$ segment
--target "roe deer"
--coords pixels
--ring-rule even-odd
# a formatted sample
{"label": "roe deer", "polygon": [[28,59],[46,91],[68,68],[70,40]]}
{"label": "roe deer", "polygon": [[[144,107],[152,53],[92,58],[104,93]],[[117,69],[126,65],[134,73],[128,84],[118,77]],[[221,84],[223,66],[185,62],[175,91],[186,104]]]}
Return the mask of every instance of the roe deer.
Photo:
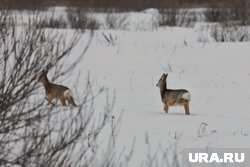
{"label": "roe deer", "polygon": [[47,95],[48,101],[51,105],[52,104],[52,100],[55,99],[59,99],[64,107],[65,105],[66,107],[66,101],[70,104],[75,107],[77,107],[77,106],[74,101],[72,94],[72,92],[69,88],[62,85],[58,85],[56,84],[50,83],[47,77],[47,73],[44,69],[42,72],[42,73],[39,78],[38,81],[42,83],[45,89],[46,97]]}
{"label": "roe deer", "polygon": [[167,114],[170,106],[184,106],[185,111],[186,115],[190,115],[189,107],[189,103],[191,99],[191,95],[187,90],[183,89],[178,89],[174,90],[170,89],[167,89],[167,83],[166,81],[168,74],[163,74],[156,85],[156,86],[160,88],[160,92],[162,101],[164,104],[164,110]]}

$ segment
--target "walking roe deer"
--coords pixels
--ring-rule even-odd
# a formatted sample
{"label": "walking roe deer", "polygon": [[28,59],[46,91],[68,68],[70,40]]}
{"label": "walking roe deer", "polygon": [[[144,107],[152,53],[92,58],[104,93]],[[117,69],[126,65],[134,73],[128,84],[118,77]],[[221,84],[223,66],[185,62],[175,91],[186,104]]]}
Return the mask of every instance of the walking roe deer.
{"label": "walking roe deer", "polygon": [[45,89],[46,97],[47,95],[48,101],[51,105],[52,104],[52,100],[55,99],[60,100],[63,106],[66,106],[66,101],[70,104],[75,107],[77,107],[77,106],[74,101],[73,97],[72,92],[68,87],[61,85],[54,84],[49,82],[48,78],[47,77],[47,73],[44,69],[42,72],[42,73],[39,78],[38,81],[42,83]]}
{"label": "walking roe deer", "polygon": [[184,106],[185,112],[186,115],[190,115],[189,107],[189,103],[191,99],[191,95],[187,90],[183,89],[178,89],[174,90],[170,89],[167,89],[167,78],[168,74],[163,74],[156,85],[156,86],[160,88],[160,92],[162,101],[164,104],[164,109],[165,113],[168,113],[169,107],[170,106]]}

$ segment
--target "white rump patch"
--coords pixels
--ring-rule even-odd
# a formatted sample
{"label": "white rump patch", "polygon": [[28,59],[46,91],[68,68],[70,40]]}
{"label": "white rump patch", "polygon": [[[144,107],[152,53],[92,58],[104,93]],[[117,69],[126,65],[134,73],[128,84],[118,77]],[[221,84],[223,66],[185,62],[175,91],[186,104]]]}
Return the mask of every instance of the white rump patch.
{"label": "white rump patch", "polygon": [[68,89],[64,91],[64,96],[67,97],[72,97],[72,91],[69,89]]}
{"label": "white rump patch", "polygon": [[191,94],[188,92],[187,92],[183,94],[182,97],[184,99],[190,101],[191,99]]}

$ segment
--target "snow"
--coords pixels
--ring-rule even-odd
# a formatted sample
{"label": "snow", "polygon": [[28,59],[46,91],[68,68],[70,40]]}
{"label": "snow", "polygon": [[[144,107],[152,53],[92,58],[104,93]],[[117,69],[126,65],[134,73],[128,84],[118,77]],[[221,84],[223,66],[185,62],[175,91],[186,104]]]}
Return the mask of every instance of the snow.
{"label": "snow", "polygon": [[[147,30],[138,29],[138,25],[131,24],[135,28],[129,28],[130,31],[118,30],[111,30],[103,29],[95,31],[94,37],[90,47],[84,58],[75,69],[74,74],[64,82],[68,83],[70,88],[74,86],[73,81],[77,80],[78,75],[78,71],[81,71],[80,83],[84,83],[89,71],[96,89],[103,86],[109,87],[110,95],[114,89],[116,93],[116,98],[114,112],[116,119],[123,112],[121,126],[116,145],[118,151],[123,147],[130,148],[133,138],[136,138],[133,158],[130,163],[130,166],[140,166],[146,158],[149,144],[153,154],[160,146],[162,150],[169,150],[173,144],[177,143],[178,151],[187,148],[198,147],[203,148],[207,147],[244,148],[250,147],[250,138],[249,134],[250,128],[250,115],[249,110],[250,94],[249,90],[250,80],[250,71],[249,65],[250,61],[249,52],[250,42],[238,43],[219,43],[211,42],[200,43],[199,39],[201,32],[199,28],[188,28],[168,27],[155,29],[145,24],[139,24]],[[172,89],[186,89],[191,93],[192,99],[190,103],[191,116],[186,116],[183,107],[170,107],[168,115],[163,112],[163,105],[161,101],[159,89],[155,86],[162,73],[168,73],[168,87]],[[146,18],[148,21],[148,15],[155,15],[156,11],[151,9],[140,13],[129,13],[129,18],[135,21],[139,18]],[[96,110],[102,111],[103,108],[104,98],[98,98],[96,102]],[[108,43],[102,34],[111,34],[114,38],[113,44]],[[81,42],[71,55],[72,57],[82,49],[82,44]],[[109,135],[103,133],[101,141],[108,140]],[[78,89],[81,89],[81,84]]]}
{"label": "snow", "polygon": [[[212,42],[204,44],[198,42],[198,33],[194,29],[178,28],[167,28],[151,32],[116,31],[114,30],[99,30],[95,34],[93,43],[81,65],[86,70],[90,71],[92,76],[98,86],[104,85],[116,91],[116,95],[115,112],[123,111],[122,124],[119,134],[117,145],[121,147],[131,145],[134,136],[136,139],[134,155],[132,162],[133,166],[139,166],[146,156],[147,150],[147,145],[145,142],[145,134],[148,134],[150,143],[155,151],[160,143],[164,150],[169,148],[176,140],[179,135],[181,136],[178,142],[179,149],[196,147],[237,147],[250,147],[249,142],[250,115],[248,107],[250,98],[249,90],[248,86],[250,83],[249,57],[248,52],[250,43],[214,43]],[[168,87],[172,89],[184,88],[190,91],[192,98],[190,105],[191,116],[185,116],[183,107],[171,107],[168,114],[163,113],[163,106],[161,102],[159,89],[155,86],[162,73],[168,73]],[[108,45],[102,37],[101,33],[109,33],[117,37],[116,45],[112,46]],[[207,124],[205,127],[206,132],[199,134],[201,123]]]}

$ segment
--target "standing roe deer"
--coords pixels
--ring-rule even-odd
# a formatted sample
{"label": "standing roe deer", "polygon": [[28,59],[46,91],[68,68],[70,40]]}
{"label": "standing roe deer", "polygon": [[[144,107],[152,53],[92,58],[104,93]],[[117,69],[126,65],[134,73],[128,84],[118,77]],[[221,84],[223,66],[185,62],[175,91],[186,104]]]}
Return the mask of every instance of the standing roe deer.
{"label": "standing roe deer", "polygon": [[70,104],[75,107],[77,107],[77,106],[74,101],[72,94],[72,92],[69,88],[62,85],[58,85],[56,84],[50,83],[47,77],[47,73],[44,69],[42,72],[42,73],[39,78],[38,81],[42,83],[45,89],[46,97],[47,95],[48,101],[51,105],[52,104],[52,100],[55,99],[59,99],[64,107],[65,105],[66,107],[66,101]]}
{"label": "standing roe deer", "polygon": [[156,85],[156,86],[160,88],[160,92],[162,101],[164,104],[164,110],[167,114],[170,106],[184,106],[185,111],[186,115],[190,115],[189,107],[189,103],[191,99],[191,95],[187,90],[183,89],[178,89],[174,90],[170,89],[167,89],[167,83],[166,81],[168,74],[163,74]]}

